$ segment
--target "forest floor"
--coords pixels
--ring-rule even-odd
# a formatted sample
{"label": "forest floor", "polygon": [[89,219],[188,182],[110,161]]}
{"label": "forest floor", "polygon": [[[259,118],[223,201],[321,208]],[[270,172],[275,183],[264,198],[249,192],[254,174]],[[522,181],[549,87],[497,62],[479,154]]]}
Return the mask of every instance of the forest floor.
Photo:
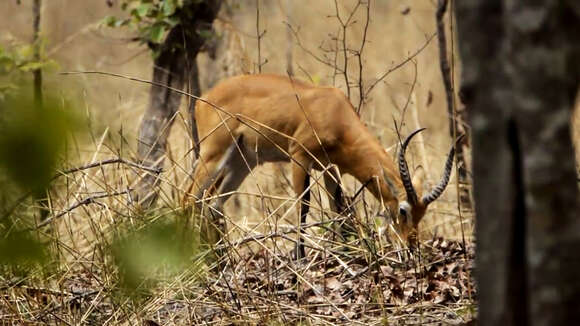
{"label": "forest floor", "polygon": [[[168,242],[175,241],[173,229],[168,237],[164,231],[148,233],[138,226],[131,232],[142,232],[124,247],[116,246],[114,237],[103,237],[92,249],[90,259],[83,259],[81,254],[61,242],[56,243],[61,250],[77,254],[64,258],[62,254],[42,269],[0,280],[0,325],[80,325],[324,325],[471,325],[476,315],[476,289],[473,276],[474,243],[450,240],[439,237],[420,242],[420,246],[411,250],[387,244],[382,247],[377,239],[349,237],[349,243],[336,242],[328,232],[310,236],[319,240],[307,246],[307,257],[299,261],[294,260],[280,239],[291,239],[293,230],[283,230],[268,234],[256,234],[210,248],[196,245],[195,255],[188,254],[187,262],[174,265],[166,257],[174,254]],[[322,223],[311,223],[304,227],[310,230],[319,227]],[[220,260],[214,259],[216,251],[222,255]],[[186,256],[175,256],[182,261]],[[164,256],[161,260],[154,255]],[[186,242],[178,242],[187,247]]]}

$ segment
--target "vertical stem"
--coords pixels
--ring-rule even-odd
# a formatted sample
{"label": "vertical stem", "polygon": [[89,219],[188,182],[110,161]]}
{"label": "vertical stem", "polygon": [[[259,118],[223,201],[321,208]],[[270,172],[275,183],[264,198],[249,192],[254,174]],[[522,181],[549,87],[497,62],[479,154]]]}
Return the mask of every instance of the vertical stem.
{"label": "vertical stem", "polygon": [[256,28],[258,47],[258,62],[257,64],[258,68],[258,72],[261,73],[262,60],[261,59],[261,39],[260,24],[259,26],[260,20],[260,5],[259,0],[256,0]]}
{"label": "vertical stem", "polygon": [[[289,24],[287,25],[286,30],[287,44],[286,53],[286,65],[287,73],[290,77],[294,75],[293,68],[293,50],[292,35],[292,31]],[[290,25],[292,22],[292,14],[293,4],[292,0],[286,0],[287,14],[287,20]]]}
{"label": "vertical stem", "polygon": [[349,78],[348,73],[348,56],[347,49],[346,34],[346,30],[347,26],[343,24],[342,29],[342,34],[343,36],[342,41],[344,61],[343,69],[344,73],[344,77],[347,91],[347,96],[349,100],[351,95]]}
{"label": "vertical stem", "polygon": [[365,101],[364,89],[363,84],[363,65],[362,56],[363,52],[366,42],[368,29],[370,22],[370,12],[371,0],[367,0],[366,11],[366,18],[364,30],[360,48],[357,54],[358,58],[359,68],[359,74],[358,78],[359,78],[358,84],[359,90],[359,102],[356,110],[358,115],[360,116],[360,111]]}
{"label": "vertical stem", "polygon": [[[41,49],[40,30],[41,18],[42,0],[34,0],[32,9],[33,19],[33,60],[36,62],[40,62],[41,58]],[[38,110],[42,109],[42,72],[41,68],[33,69],[33,89],[34,103]],[[49,206],[47,192],[48,189],[38,189],[35,195],[35,199],[37,200],[39,207],[40,220],[43,221],[49,216]]]}
{"label": "vertical stem", "polygon": [[338,42],[340,32],[340,28],[338,28],[337,31],[335,40],[334,45],[334,50],[333,67],[332,86],[336,88],[336,78],[339,73],[338,70],[338,60],[339,44],[339,40]]}
{"label": "vertical stem", "polygon": [[[34,53],[33,57],[34,61],[39,62],[41,59],[40,53],[41,49],[40,32],[41,14],[42,0],[33,0],[33,45]],[[42,72],[40,68],[33,70],[34,82],[33,86],[34,88],[34,97],[35,103],[39,108],[42,104]]]}

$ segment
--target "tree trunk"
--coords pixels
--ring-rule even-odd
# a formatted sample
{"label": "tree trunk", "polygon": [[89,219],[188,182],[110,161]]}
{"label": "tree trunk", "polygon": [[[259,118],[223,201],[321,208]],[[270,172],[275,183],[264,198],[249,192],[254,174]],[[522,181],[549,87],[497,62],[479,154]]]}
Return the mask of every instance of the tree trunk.
{"label": "tree trunk", "polygon": [[[195,57],[187,63],[189,73],[188,90],[189,93],[195,95],[201,95],[201,90],[198,64]],[[188,109],[190,119],[189,121],[191,128],[191,133],[192,139],[194,146],[194,152],[196,160],[199,156],[199,139],[195,117],[195,111],[196,99],[192,98],[189,98],[189,102]]]}
{"label": "tree trunk", "polygon": [[[34,0],[32,8],[33,22],[33,38],[32,43],[33,51],[33,60],[38,63],[42,61],[41,54],[41,49],[42,45],[41,38],[41,27],[42,5],[42,0]],[[42,75],[42,69],[38,68],[33,70],[33,94],[34,104],[39,110],[43,109]],[[50,212],[49,198],[47,194],[47,189],[37,189],[34,195],[39,208],[39,218],[42,222],[47,218]]]}
{"label": "tree trunk", "polygon": [[[440,69],[446,93],[447,110],[449,119],[449,132],[451,139],[455,139],[460,135],[465,135],[464,140],[455,147],[458,176],[458,180],[461,187],[459,197],[462,207],[470,209],[472,208],[471,200],[472,196],[468,187],[469,183],[465,153],[469,151],[470,136],[463,124],[467,121],[467,112],[465,109],[459,110],[456,105],[455,100],[455,89],[452,77],[453,72],[449,63],[447,48],[447,40],[444,20],[444,16],[448,6],[448,0],[438,0],[438,7],[436,13],[437,32],[440,60]],[[450,13],[449,17],[453,17]]]}
{"label": "tree trunk", "polygon": [[515,0],[507,2],[496,0],[464,0],[456,2],[460,50],[464,67],[463,71],[462,92],[470,112],[472,139],[477,241],[477,274],[479,293],[479,319],[481,325],[574,325],[580,318],[580,250],[579,196],[570,126],[571,115],[580,77],[580,10],[572,10],[576,0],[559,1],[555,0],[533,1]]}
{"label": "tree trunk", "polygon": [[[184,89],[186,81],[190,81],[190,91],[195,95],[200,95],[196,57],[206,39],[198,32],[204,29],[208,29],[219,11],[221,1],[204,0],[206,1],[192,1],[180,10],[184,13],[180,24],[174,27],[168,34],[164,43],[154,50],[158,51],[153,70],[153,81],[165,85],[178,89]],[[181,95],[163,87],[151,86],[149,106],[143,117],[139,132],[138,153],[144,165],[157,168],[162,167],[168,135],[181,101]],[[157,187],[159,180],[157,175],[147,174],[140,180],[136,193],[136,199],[143,208],[149,208],[157,199]],[[195,107],[195,100],[191,99],[189,112],[191,116],[193,139],[197,139],[193,112]]]}

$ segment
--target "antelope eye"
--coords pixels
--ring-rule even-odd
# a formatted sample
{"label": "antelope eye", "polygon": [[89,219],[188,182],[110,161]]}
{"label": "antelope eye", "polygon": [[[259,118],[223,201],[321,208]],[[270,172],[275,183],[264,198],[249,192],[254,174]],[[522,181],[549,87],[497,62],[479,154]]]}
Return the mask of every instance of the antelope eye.
{"label": "antelope eye", "polygon": [[401,207],[400,209],[399,207],[399,214],[404,217],[407,217],[407,213],[406,209],[405,209]]}

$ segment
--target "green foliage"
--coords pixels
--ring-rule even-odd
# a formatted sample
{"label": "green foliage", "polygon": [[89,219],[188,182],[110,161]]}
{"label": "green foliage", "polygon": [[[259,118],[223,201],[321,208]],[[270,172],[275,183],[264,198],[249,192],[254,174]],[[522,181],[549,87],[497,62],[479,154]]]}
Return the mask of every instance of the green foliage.
{"label": "green foliage", "polygon": [[[64,148],[65,142],[70,133],[75,131],[78,121],[71,113],[70,105],[63,101],[47,95],[40,106],[28,95],[19,94],[15,96],[10,96],[0,101],[0,172],[7,176],[14,184],[24,191],[34,191],[45,189],[54,174],[59,155]],[[31,86],[23,86],[23,89],[29,89]]]}
{"label": "green foliage", "polygon": [[7,95],[16,91],[18,85],[24,82],[32,76],[28,73],[38,69],[47,70],[56,70],[58,66],[55,61],[46,58],[45,51],[45,41],[40,38],[38,46],[40,60],[35,58],[35,50],[36,44],[23,44],[13,41],[4,45],[0,44],[0,100],[4,99]]}
{"label": "green foliage", "polygon": [[162,43],[167,32],[173,27],[180,23],[183,17],[180,10],[184,5],[192,1],[180,0],[123,0],[121,3],[121,8],[128,13],[128,17],[122,18],[111,16],[107,16],[102,20],[102,24],[114,28],[116,27],[127,26],[137,32],[139,40],[144,43],[149,43],[158,44]]}
{"label": "green foliage", "polygon": [[[152,51],[154,57],[159,55],[161,47],[157,46],[164,42],[170,30],[179,25],[183,27],[184,38],[187,39],[194,35],[207,39],[216,37],[211,29],[187,28],[194,23],[196,19],[195,15],[200,3],[204,1],[210,2],[214,0],[121,0],[121,8],[127,15],[123,17],[113,16],[105,16],[100,25],[115,28],[125,27],[137,33],[135,40],[148,45]],[[172,44],[173,47],[181,47],[181,44]]]}
{"label": "green foliage", "polygon": [[43,244],[33,232],[22,230],[18,230],[12,226],[9,219],[4,219],[0,225],[0,271],[5,272],[10,272],[19,275],[24,275],[32,270],[35,266],[44,266],[48,261],[49,254],[48,247]]}
{"label": "green foliage", "polygon": [[32,223],[33,214],[24,210],[13,211],[17,203],[31,194],[42,193],[46,188],[54,175],[58,161],[66,140],[75,129],[78,121],[72,114],[68,103],[47,93],[41,104],[34,101],[26,91],[32,89],[29,84],[16,84],[14,93],[0,99],[0,271],[18,274],[25,274],[33,270],[35,266],[44,267],[49,260],[49,249],[36,232],[27,229]]}
{"label": "green foliage", "polygon": [[120,287],[125,294],[135,297],[146,292],[157,283],[160,279],[170,277],[186,268],[197,250],[197,245],[195,233],[192,228],[184,225],[185,217],[181,216],[175,216],[171,218],[163,217],[164,222],[155,221],[140,228],[132,228],[125,235],[119,236],[115,239],[111,247],[111,253],[119,272]]}

